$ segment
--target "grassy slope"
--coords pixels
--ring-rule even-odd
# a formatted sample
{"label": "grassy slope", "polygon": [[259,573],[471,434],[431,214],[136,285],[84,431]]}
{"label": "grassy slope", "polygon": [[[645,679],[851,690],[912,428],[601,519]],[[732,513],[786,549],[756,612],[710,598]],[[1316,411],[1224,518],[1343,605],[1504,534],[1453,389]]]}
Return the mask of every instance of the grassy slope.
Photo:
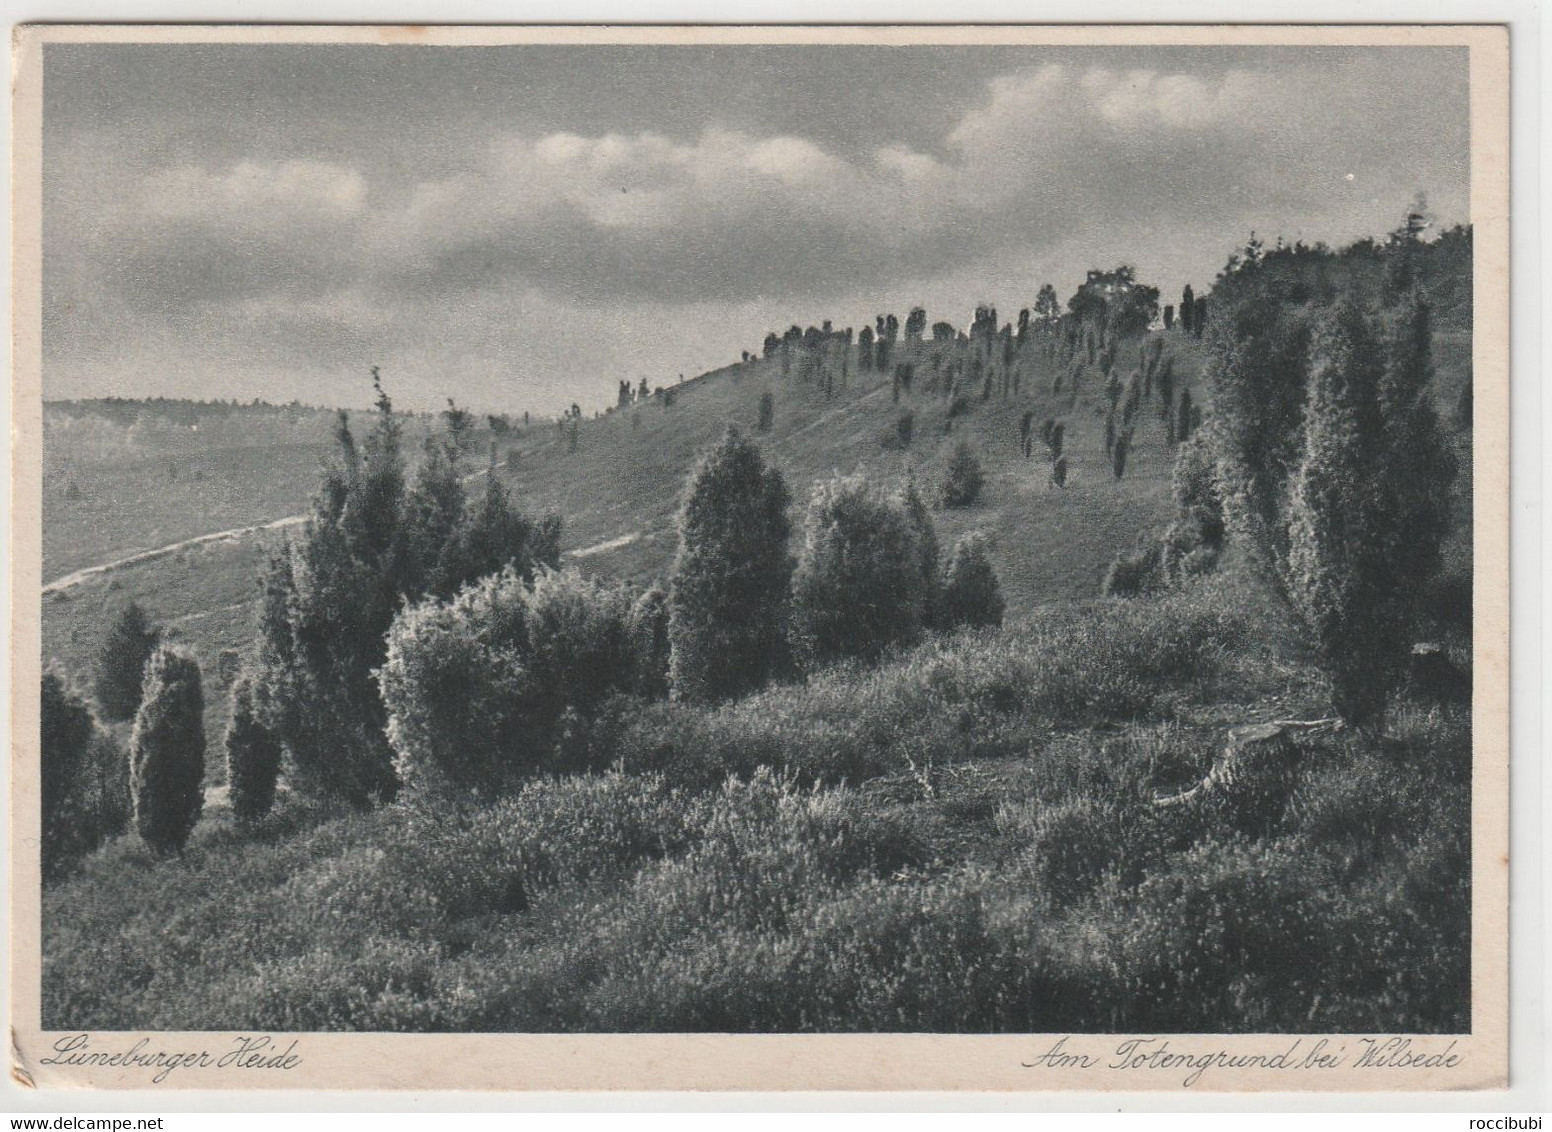
{"label": "grassy slope", "polygon": [[[45,417],[42,551],[45,583],[80,568],[113,561],[212,532],[258,524],[304,511],[331,451],[334,413],[320,410],[282,410],[265,407],[217,411],[200,429],[163,420],[148,428],[125,428],[90,414],[53,408]],[[225,688],[219,681],[217,659],[223,650],[243,648],[252,638],[256,582],[268,551],[279,535],[266,534],[199,545],[94,578],[42,598],[43,657],[87,683],[108,624],[128,600],[138,601],[169,636],[192,648],[200,660],[207,687],[207,736],[213,743],[223,732],[226,717]],[[407,436],[424,436],[425,423],[411,419]],[[66,495],[73,483],[79,496]]]}
{"label": "grassy slope", "polygon": [[[752,432],[762,392],[774,393],[775,427],[758,441],[793,487],[795,528],[812,480],[836,472],[899,478],[910,468],[930,487],[958,439],[968,438],[981,456],[988,483],[977,507],[936,513],[944,551],[967,529],[986,531],[1011,615],[1095,595],[1107,563],[1168,518],[1171,459],[1153,401],[1144,406],[1124,481],[1113,478],[1104,455],[1101,375],[1090,368],[1077,396],[1051,394],[1054,363],[1031,351],[1017,396],[976,404],[946,432],[943,398],[920,388],[892,406],[888,380],[879,373],[856,374],[829,399],[811,384],[783,377],[775,360],[731,366],[679,386],[672,408],[655,401],[582,424],[576,453],[551,423],[497,441],[500,457],[517,456],[501,473],[527,510],[556,509],[566,521],[563,544],[583,570],[645,582],[668,575],[677,545],[673,524],[684,480],[698,453],[732,422]],[[289,427],[244,424],[241,415],[205,432],[217,445],[208,449],[193,431],[169,429],[107,443],[93,433],[45,428],[45,577],[182,538],[304,512],[329,446],[330,415],[320,411]],[[43,601],[43,656],[85,679],[114,613],[132,598],[200,659],[207,680],[207,735],[214,746],[224,730],[227,706],[216,663],[221,651],[242,648],[252,639],[256,581],[269,549],[284,536],[274,532],[201,546],[87,581]],[[1044,459],[1024,460],[1018,446],[1019,417],[1027,410],[1064,421],[1070,474],[1065,491],[1048,485]],[[1469,335],[1445,331],[1437,347],[1439,400],[1448,410],[1469,374]],[[1200,403],[1201,343],[1168,333],[1166,353],[1174,358],[1176,377]],[[916,413],[915,440],[907,451],[885,450],[879,439],[907,407]],[[1455,568],[1469,564],[1469,522],[1462,523],[1448,550]],[[1124,375],[1136,365],[1135,347],[1125,348],[1116,368]],[[426,425],[415,420],[406,436],[412,453]],[[82,486],[83,500],[63,498],[71,480]],[[474,446],[482,450],[492,438],[481,432]]]}
{"label": "grassy slope", "polygon": [[316,487],[320,462],[328,454],[334,415],[326,410],[256,406],[146,405],[131,419],[132,403],[50,403],[44,415],[43,476],[43,578],[46,583],[71,572],[215,531],[249,525],[294,513]]}
{"label": "grassy slope", "polygon": [[[888,380],[879,373],[857,374],[829,400],[812,385],[783,377],[776,361],[733,366],[679,386],[672,408],[655,401],[582,424],[576,453],[554,425],[534,425],[524,436],[497,441],[502,459],[516,452],[516,467],[502,472],[527,510],[556,509],[565,520],[564,545],[585,570],[645,581],[668,574],[677,545],[673,524],[684,480],[698,453],[732,422],[752,432],[760,395],[770,389],[776,398],[775,426],[759,443],[793,488],[795,524],[800,521],[809,483],[830,473],[864,471],[894,479],[913,466],[924,483],[934,482],[954,443],[966,436],[981,454],[989,478],[982,502],[972,509],[939,513],[939,533],[946,549],[966,529],[986,530],[1011,612],[1092,596],[1109,561],[1168,512],[1169,459],[1156,417],[1146,410],[1125,482],[1117,483],[1105,467],[1098,373],[1093,371],[1077,402],[1051,396],[1051,362],[1032,356],[1019,398],[978,404],[945,435],[943,400],[923,391],[892,406]],[[229,426],[217,448],[204,448],[184,429],[140,436],[132,443],[90,443],[65,430],[46,431],[45,578],[215,530],[257,523],[304,511],[328,447],[326,413],[299,428],[235,446]],[[221,650],[240,647],[251,638],[255,580],[276,533],[196,548],[92,579],[43,600],[44,657],[86,675],[113,612],[133,598],[199,656],[209,681]],[[1024,460],[1018,449],[1018,420],[1024,409],[1066,420],[1070,478],[1065,492],[1047,486],[1044,460]],[[907,452],[886,451],[878,441],[904,407],[916,411],[916,440]],[[1177,373],[1190,382],[1199,368],[1199,345],[1171,334]],[[216,695],[210,735],[217,736],[225,711]],[[73,480],[84,498],[64,498]],[[1120,368],[1136,364],[1128,352]]]}
{"label": "grassy slope", "polygon": [[[966,437],[980,454],[989,479],[981,504],[971,509],[938,513],[940,536],[946,546],[967,529],[982,529],[994,536],[994,556],[1012,611],[1094,595],[1108,561],[1166,512],[1170,463],[1156,417],[1149,416],[1139,432],[1138,454],[1124,482],[1118,484],[1105,466],[1097,373],[1075,407],[1067,396],[1051,396],[1051,362],[1032,355],[1019,397],[978,404],[946,434],[944,400],[923,389],[892,405],[888,378],[878,373],[856,375],[829,400],[813,385],[782,377],[774,361],[734,367],[680,392],[672,409],[651,404],[584,425],[577,454],[569,453],[558,438],[523,451],[514,483],[521,498],[556,507],[566,519],[568,548],[586,548],[628,533],[638,536],[629,545],[583,558],[589,568],[643,580],[667,575],[677,543],[672,524],[685,476],[697,452],[731,422],[752,433],[760,395],[769,389],[776,397],[775,427],[758,441],[792,486],[797,520],[815,478],[864,471],[885,479],[899,479],[910,467],[927,484],[935,482],[955,442]],[[1019,417],[1027,409],[1066,421],[1070,477],[1065,492],[1048,486],[1043,459],[1023,460],[1018,443]],[[916,412],[915,440],[907,451],[887,451],[879,441],[903,408]],[[1190,381],[1199,370],[1197,345],[1171,335],[1178,370]]]}
{"label": "grassy slope", "polygon": [[[1149,799],[1195,780],[1212,764],[1229,723],[1318,713],[1322,690],[1269,602],[1230,575],[1161,601],[1108,602],[1038,612],[1008,632],[930,642],[876,670],[767,692],[710,713],[681,708],[643,716],[609,741],[629,772],[537,783],[515,800],[458,815],[408,806],[327,819],[288,805],[260,829],[241,830],[222,809],[207,815],[183,857],[159,862],[123,837],[45,898],[44,1024],[50,1028],[494,1030],[1457,1031],[1466,1023],[1469,726],[1460,710],[1406,703],[1383,746],[1343,738],[1306,743],[1290,775],[1242,775],[1233,789],[1186,808],[1158,810]],[[754,752],[778,773],[735,787],[701,789]],[[667,783],[646,766],[663,741],[693,748],[697,759],[672,758]],[[782,781],[783,773],[853,784],[816,790]]]}
{"label": "grassy slope", "polygon": [[[1008,632],[928,644],[878,670],[764,693],[710,713],[664,706],[608,736],[609,756],[639,774],[543,784],[512,804],[457,819],[405,810],[327,819],[289,805],[260,830],[238,829],[217,799],[182,860],[157,861],[123,837],[48,896],[44,1008],[51,1027],[485,1029],[1459,1030],[1466,1013],[1465,855],[1469,722],[1460,710],[1406,703],[1386,744],[1313,743],[1292,780],[1163,819],[1146,800],[1204,773],[1238,722],[1321,714],[1324,694],[1273,602],[1228,576],[1164,602],[1089,602],[1105,563],[1167,512],[1169,461],[1150,410],[1125,481],[1104,469],[1096,374],[1076,406],[1051,399],[1047,372],[1028,375],[1020,402],[980,404],[945,435],[941,402],[917,397],[917,443],[905,454],[878,445],[897,412],[876,377],[826,399],[762,362],[691,385],[675,401],[584,424],[577,453],[547,427],[520,439],[514,485],[529,505],[562,509],[572,550],[636,535],[629,543],[578,558],[587,569],[646,579],[668,568],[679,482],[697,450],[730,420],[749,425],[762,390],[777,391],[776,427],[761,443],[796,489],[833,470],[935,476],[954,440],[971,436],[990,474],[982,506],[936,516],[944,543],[971,526],[990,530],[1011,609]],[[47,608],[51,647],[88,656],[111,607],[131,591],[206,657],[245,640],[258,546],[210,545],[78,590]],[[1016,452],[1019,413],[1065,417],[1072,479],[1060,492]],[[772,782],[705,794],[724,770],[761,763],[848,788],[812,792]],[[1177,372],[1196,373],[1195,344],[1176,342]],[[509,906],[518,876],[528,910]]]}
{"label": "grassy slope", "polygon": [[[1124,482],[1105,468],[1096,372],[1076,400],[1052,397],[1050,365],[1033,358],[1019,399],[978,404],[945,434],[943,403],[923,390],[913,397],[917,442],[905,453],[878,444],[898,412],[880,375],[861,375],[830,399],[765,362],[733,367],[679,388],[673,408],[654,403],[583,424],[576,453],[551,425],[500,443],[517,461],[507,476],[526,507],[563,513],[567,546],[584,569],[643,580],[668,571],[680,485],[697,452],[732,421],[751,430],[761,392],[776,393],[775,428],[759,442],[804,502],[809,481],[837,470],[935,479],[954,441],[970,437],[989,472],[981,505],[936,516],[944,545],[971,527],[989,531],[1013,623],[1005,634],[931,643],[875,672],[768,692],[711,713],[663,707],[609,738],[634,774],[541,785],[508,807],[430,825],[408,808],[327,820],[288,805],[263,829],[239,830],[218,803],[180,861],[155,861],[124,837],[46,899],[45,1023],[52,1026],[162,1028],[740,1029],[757,1017],[782,1028],[1458,1030],[1464,1025],[1469,718],[1461,709],[1406,702],[1385,742],[1314,743],[1289,782],[1164,820],[1145,801],[1204,772],[1235,722],[1321,713],[1320,685],[1266,597],[1222,577],[1166,602],[1090,603],[1105,564],[1168,514],[1169,458],[1150,402]],[[323,438],[204,445],[182,435],[166,447],[46,448],[46,576],[170,540],[303,510]],[[45,654],[84,674],[113,608],[133,596],[199,653],[213,682],[215,655],[248,639],[261,540],[209,545],[85,584],[44,605]],[[1019,415],[1065,419],[1071,478],[1062,492],[1016,450]],[[838,794],[766,785],[710,797],[698,789],[751,754],[806,779],[849,782]],[[1469,373],[1469,335],[1445,331],[1436,342],[1440,402],[1448,410]],[[1195,386],[1200,346],[1170,335],[1178,380]],[[667,750],[666,772],[706,776],[676,792],[650,775]],[[208,725],[218,734],[225,698],[211,689]],[[529,910],[509,908],[512,877],[521,877]],[[63,498],[72,477],[85,498]]]}
{"label": "grassy slope", "polygon": [[[116,461],[111,466],[86,465],[63,482],[51,477],[45,488],[44,580],[49,581],[76,570],[126,557],[211,532],[245,526],[296,513],[298,499],[305,500],[318,482],[319,468],[330,448],[322,443],[205,450],[195,456]],[[78,484],[80,499],[67,499],[63,495],[70,482]]]}

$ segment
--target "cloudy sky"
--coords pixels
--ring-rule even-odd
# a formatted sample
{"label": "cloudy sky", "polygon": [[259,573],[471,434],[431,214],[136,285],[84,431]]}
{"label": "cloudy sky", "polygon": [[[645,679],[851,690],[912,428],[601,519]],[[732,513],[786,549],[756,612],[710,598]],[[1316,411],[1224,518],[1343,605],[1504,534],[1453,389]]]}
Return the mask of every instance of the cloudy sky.
{"label": "cloudy sky", "polygon": [[552,412],[566,404],[610,402],[621,376],[657,384],[723,364],[791,322],[859,325],[918,303],[960,326],[978,301],[993,301],[1009,320],[1050,280],[1064,299],[1092,266],[1129,262],[1173,299],[1183,283],[1206,284],[1248,232],[1338,243],[1389,229],[1420,190],[1441,224],[1470,220],[1465,49],[1227,48],[539,47],[49,45],[44,66],[44,395],[204,396],[366,405],[372,363],[403,405],[434,408],[451,396],[478,409]]}

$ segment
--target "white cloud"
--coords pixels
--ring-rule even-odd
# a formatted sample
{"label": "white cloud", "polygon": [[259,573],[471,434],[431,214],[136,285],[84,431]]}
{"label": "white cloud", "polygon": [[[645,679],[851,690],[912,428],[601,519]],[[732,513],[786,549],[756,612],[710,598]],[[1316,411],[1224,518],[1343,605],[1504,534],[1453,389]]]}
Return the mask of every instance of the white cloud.
{"label": "white cloud", "polygon": [[462,166],[412,186],[369,186],[359,173],[337,164],[245,161],[225,170],[185,165],[149,173],[140,186],[140,215],[121,218],[126,227],[155,229],[154,250],[146,252],[164,267],[177,267],[168,239],[185,240],[191,273],[208,275],[208,261],[227,262],[220,292],[311,285],[314,277],[419,292],[496,286],[501,280],[550,289],[587,302],[630,295],[686,301],[726,293],[743,298],[949,267],[983,258],[1007,238],[1007,220],[1030,247],[1049,246],[1078,228],[1152,219],[1169,224],[1205,209],[1224,220],[1264,200],[1290,210],[1323,206],[1335,173],[1373,151],[1361,133],[1314,130],[1366,94],[1367,111],[1393,120],[1407,107],[1377,88],[1374,73],[1286,75],[1237,69],[1211,75],[1051,64],[996,78],[946,135],[942,156],[897,144],[841,155],[790,133],[759,135],[711,127],[686,141],[650,131],[502,137]]}
{"label": "white cloud", "polygon": [[[714,311],[777,325],[846,298],[919,292],[936,296],[1039,269],[1057,282],[1089,265],[1060,255],[1154,261],[1202,280],[1248,228],[1336,240],[1381,228],[1419,186],[1454,219],[1465,209],[1465,142],[1460,126],[1381,56],[1280,68],[1201,71],[1045,65],[993,78],[933,145],[899,143],[882,127],[873,146],[828,147],[789,128],[733,129],[705,123],[699,132],[673,136],[653,130],[541,131],[501,136],[416,182],[358,171],[348,161],[290,155],[211,166],[183,163],[139,171],[118,204],[55,217],[47,316],[52,350],[79,355],[129,333],[157,343],[187,340],[208,366],[213,348],[305,367],[310,356],[349,372],[376,344],[415,359],[456,339],[466,370],[502,370],[521,356],[539,368],[543,352],[522,344],[522,310],[571,311],[590,328],[578,348],[612,364],[625,354],[588,346],[613,319],[644,327],[665,322],[663,310]],[[716,329],[691,350],[719,357],[756,344],[761,332]],[[1344,176],[1361,172],[1362,201]],[[482,329],[484,318],[515,325]]]}
{"label": "white cloud", "polygon": [[359,214],[365,205],[366,183],[354,170],[325,162],[294,160],[275,163],[244,161],[220,172],[190,164],[152,173],[142,182],[139,205],[150,215],[167,219],[214,219],[227,224],[259,225],[307,220],[342,220]]}

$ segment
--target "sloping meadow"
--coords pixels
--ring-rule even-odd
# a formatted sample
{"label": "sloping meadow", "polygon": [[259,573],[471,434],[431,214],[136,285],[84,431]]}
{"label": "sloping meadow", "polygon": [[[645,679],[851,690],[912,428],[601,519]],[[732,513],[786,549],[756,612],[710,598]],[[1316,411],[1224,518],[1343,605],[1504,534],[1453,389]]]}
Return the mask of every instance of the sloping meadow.
{"label": "sloping meadow", "polygon": [[1190,785],[1211,768],[1230,726],[1311,711],[1322,691],[1298,656],[1232,581],[1219,579],[1170,598],[1051,610],[1001,632],[936,639],[870,670],[840,669],[715,709],[663,704],[612,709],[588,739],[612,770],[535,782],[488,806],[400,805],[361,815],[320,816],[289,800],[260,825],[240,826],[224,814],[202,825],[181,858],[159,862],[126,838],[91,857],[79,875],[45,893],[44,1024],[47,1028],[494,1031],[1452,1031],[1468,1021],[1469,719],[1463,710],[1402,701],[1384,741],[1344,735],[1301,741],[1292,773],[1161,808],[1155,798]]}

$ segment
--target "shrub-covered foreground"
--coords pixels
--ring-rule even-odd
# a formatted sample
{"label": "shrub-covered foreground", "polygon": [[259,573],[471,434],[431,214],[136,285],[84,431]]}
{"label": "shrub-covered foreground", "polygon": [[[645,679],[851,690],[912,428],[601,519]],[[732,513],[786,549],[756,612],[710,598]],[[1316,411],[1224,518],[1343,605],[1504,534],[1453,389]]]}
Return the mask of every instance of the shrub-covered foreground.
{"label": "shrub-covered foreground", "polygon": [[871,670],[836,670],[809,686],[773,687],[734,705],[620,710],[593,734],[617,753],[616,770],[533,782],[502,800],[460,809],[416,802],[329,818],[284,798],[270,817],[243,826],[222,814],[200,826],[180,859],[158,859],[126,837],[89,858],[79,874],[45,893],[44,1025],[51,1028],[477,1030],[1452,1031],[1468,1024],[1469,720],[1461,713],[1407,703],[1382,742],[1340,735],[1306,743],[1289,779],[1259,786],[1253,775],[1185,806],[1156,807],[1154,796],[1194,782],[1213,762],[1229,724],[1302,712],[1321,695],[1298,659],[1249,654],[1269,647],[1220,593],[1196,591],[1162,601],[1054,611],[1010,632],[935,640]]}

